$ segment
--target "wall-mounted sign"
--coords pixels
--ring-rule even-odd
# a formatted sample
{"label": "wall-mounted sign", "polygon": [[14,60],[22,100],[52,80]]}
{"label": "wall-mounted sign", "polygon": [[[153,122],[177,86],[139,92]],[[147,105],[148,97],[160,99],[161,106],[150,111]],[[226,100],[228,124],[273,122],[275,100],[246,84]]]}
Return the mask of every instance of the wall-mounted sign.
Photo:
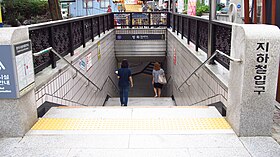
{"label": "wall-mounted sign", "polygon": [[14,65],[13,59],[12,46],[10,45],[1,45],[0,48],[0,54],[1,52],[0,59],[0,98],[17,98],[17,93],[18,91],[16,85],[15,73],[14,68],[15,70],[15,63]]}
{"label": "wall-mounted sign", "polygon": [[72,2],[76,2],[76,0],[60,0],[60,3],[65,3]]}
{"label": "wall-mounted sign", "polygon": [[84,58],[80,59],[79,64],[80,69],[84,71],[86,70],[86,60],[87,59]]}
{"label": "wall-mounted sign", "polygon": [[98,60],[102,59],[101,58],[101,46],[99,41],[98,44],[98,48],[97,46],[98,56]]}
{"label": "wall-mounted sign", "polygon": [[22,96],[33,88],[35,79],[34,77],[34,73],[33,60],[31,48],[31,43],[30,41],[26,41],[18,44],[12,45],[1,45],[0,48],[0,54],[1,52],[0,59],[0,98],[18,98]]}
{"label": "wall-mounted sign", "polygon": [[259,94],[257,95],[259,95],[265,92],[266,90],[266,81],[268,65],[268,61],[270,57],[269,54],[269,42],[260,42],[256,44],[256,55],[255,53],[256,59],[255,74],[254,78],[255,86],[254,92]]}
{"label": "wall-mounted sign", "polygon": [[165,34],[117,34],[116,36],[116,40],[165,40]]}
{"label": "wall-mounted sign", "polygon": [[176,53],[176,49],[174,47],[173,54],[173,63],[175,66],[177,62]]}
{"label": "wall-mounted sign", "polygon": [[92,53],[90,52],[86,57],[86,68],[87,72],[93,65],[93,62]]}
{"label": "wall-mounted sign", "polygon": [[14,46],[16,58],[17,74],[19,89],[20,91],[35,81],[34,76],[33,57],[32,58],[31,43],[29,42],[25,42],[23,43],[17,44]]}
{"label": "wall-mounted sign", "polygon": [[188,15],[192,15],[195,16],[196,14],[196,6],[197,0],[189,0],[188,2],[188,6],[187,13]]}

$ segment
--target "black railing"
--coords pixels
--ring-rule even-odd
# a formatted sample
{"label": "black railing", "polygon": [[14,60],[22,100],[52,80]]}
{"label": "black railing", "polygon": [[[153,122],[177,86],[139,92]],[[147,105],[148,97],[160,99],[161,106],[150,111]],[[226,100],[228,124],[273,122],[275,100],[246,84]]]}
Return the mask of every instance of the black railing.
{"label": "black railing", "polygon": [[114,25],[116,29],[119,26],[121,28],[145,27],[147,28],[156,27],[169,27],[170,25],[170,19],[169,17],[170,13],[166,12],[115,12],[114,15]]}
{"label": "black railing", "polygon": [[[166,12],[117,12],[115,13],[109,13],[91,16],[82,17],[65,20],[51,22],[44,24],[30,25],[29,30],[30,38],[32,42],[32,50],[34,54],[49,47],[52,47],[63,56],[69,54],[73,55],[75,49],[81,46],[85,47],[87,42],[91,40],[93,41],[96,36],[100,36],[101,33],[105,33],[105,31],[114,28],[131,28],[135,27],[140,28],[155,28],[159,27],[168,28],[172,25],[172,32],[177,31],[177,35],[181,34],[181,38],[187,38],[188,43],[193,42],[196,46],[196,52],[199,48],[207,53],[209,48],[209,39],[208,34],[209,30],[209,26],[211,23],[212,29],[212,34],[210,46],[212,52],[207,54],[210,56],[216,51],[214,50],[219,50],[230,56],[231,38],[231,25],[213,21],[210,23],[209,20],[203,18],[181,14],[173,14]],[[48,53],[34,58],[35,73],[37,73],[57,60],[58,58]],[[214,58],[225,67],[229,69],[229,60],[222,56],[218,55]]]}
{"label": "black railing", "polygon": [[[226,54],[230,56],[231,40],[231,35],[232,25],[214,21],[211,22],[213,29],[212,40],[208,39],[209,27],[210,23],[208,19],[194,16],[190,16],[182,14],[173,14],[171,20],[172,30],[173,32],[177,31],[177,35],[181,34],[181,38],[184,38],[183,37],[187,38],[188,43],[189,45],[190,41],[195,44],[195,48],[197,52],[199,48],[202,50],[210,56],[217,50],[219,50]],[[230,63],[229,59],[221,55],[217,54],[217,55],[214,59],[226,68],[229,69],[229,63]],[[212,53],[208,54],[208,50],[210,48]],[[208,44],[208,40],[212,41],[211,42],[210,45]]]}
{"label": "black railing", "polygon": [[[29,28],[29,33],[32,44],[32,52],[36,53],[49,47],[52,47],[63,56],[69,54],[73,55],[75,49],[81,46],[85,47],[87,42],[91,40],[93,41],[96,36],[100,36],[100,33],[105,32],[107,30],[114,28],[113,23],[113,18],[112,13],[102,14],[98,15],[82,17],[65,20],[57,21],[50,22],[46,24],[44,22],[43,24],[31,25]],[[54,60],[58,60],[58,58],[48,53],[34,58],[34,63],[35,73],[37,73],[50,65]]]}

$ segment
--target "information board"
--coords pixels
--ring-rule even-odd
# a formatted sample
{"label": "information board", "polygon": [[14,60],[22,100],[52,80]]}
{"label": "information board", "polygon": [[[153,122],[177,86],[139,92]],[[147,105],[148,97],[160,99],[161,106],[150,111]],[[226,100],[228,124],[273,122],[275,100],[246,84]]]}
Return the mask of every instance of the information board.
{"label": "information board", "polygon": [[0,45],[0,86],[0,98],[16,98],[17,96],[17,92],[15,76],[15,64],[13,63],[13,59],[12,46],[10,45]]}
{"label": "information board", "polygon": [[116,36],[116,40],[165,40],[165,34],[117,34]]}
{"label": "information board", "polygon": [[18,81],[19,91],[21,91],[25,88],[31,84],[35,81],[34,76],[33,57],[32,58],[31,44],[29,40],[28,42],[26,42],[14,45],[17,71],[17,77]]}

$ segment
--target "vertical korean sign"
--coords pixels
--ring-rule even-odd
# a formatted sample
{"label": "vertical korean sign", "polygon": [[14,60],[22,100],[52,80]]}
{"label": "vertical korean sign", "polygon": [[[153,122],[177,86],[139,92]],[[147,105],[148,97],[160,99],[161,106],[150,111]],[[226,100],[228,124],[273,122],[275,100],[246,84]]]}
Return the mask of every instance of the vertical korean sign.
{"label": "vertical korean sign", "polygon": [[190,15],[194,15],[195,17],[196,13],[196,4],[197,0],[188,0],[188,7],[187,14]]}
{"label": "vertical korean sign", "polygon": [[173,54],[173,64],[176,65],[177,61],[176,50],[174,47]]}
{"label": "vertical korean sign", "polygon": [[87,53],[86,60],[86,68],[87,72],[93,65],[93,61],[92,54],[91,51],[88,55]]}
{"label": "vertical korean sign", "polygon": [[17,91],[15,75],[15,66],[14,61],[13,63],[14,57],[12,52],[12,48],[14,48],[10,45],[0,45],[0,54],[1,52],[0,59],[0,98],[16,98],[17,96]]}
{"label": "vertical korean sign", "polygon": [[266,91],[266,78],[268,66],[269,54],[269,42],[259,42],[257,43],[256,44],[255,54],[256,60],[255,70],[254,83],[254,92],[260,95]]}

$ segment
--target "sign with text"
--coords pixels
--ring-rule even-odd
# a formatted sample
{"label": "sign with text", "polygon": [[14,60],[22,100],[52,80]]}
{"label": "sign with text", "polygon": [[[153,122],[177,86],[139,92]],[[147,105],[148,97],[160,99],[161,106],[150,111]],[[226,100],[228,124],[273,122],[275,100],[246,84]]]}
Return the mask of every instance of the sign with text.
{"label": "sign with text", "polygon": [[86,70],[88,71],[93,65],[93,59],[91,51],[86,57]]}
{"label": "sign with text", "polygon": [[17,98],[17,94],[18,92],[17,88],[15,75],[16,75],[15,69],[15,65],[13,61],[12,45],[0,45],[0,54],[1,52],[0,59],[0,98]]}
{"label": "sign with text", "polygon": [[268,66],[268,61],[270,57],[269,56],[269,42],[258,42],[256,45],[256,61],[255,70],[255,74],[254,78],[255,86],[254,92],[259,94],[257,95],[259,95],[265,92],[266,90],[266,78]]}
{"label": "sign with text", "polygon": [[[14,45],[15,55],[16,60],[17,74],[19,90],[20,91],[27,87],[35,81],[35,77],[34,79],[35,74],[34,73],[33,60],[31,48],[31,42],[29,41],[27,42],[26,42]],[[20,95],[22,95],[21,93]]]}
{"label": "sign with text", "polygon": [[188,15],[192,15],[195,16],[196,14],[196,6],[197,0],[189,0],[188,2],[188,6],[187,13]]}
{"label": "sign with text", "polygon": [[176,65],[177,61],[176,50],[174,47],[173,56],[173,64]]}
{"label": "sign with text", "polygon": [[117,34],[116,36],[116,40],[165,40],[165,34]]}
{"label": "sign with text", "polygon": [[34,73],[33,60],[31,46],[31,42],[29,41],[25,41],[27,42],[24,42],[12,45],[1,45],[0,48],[0,54],[1,52],[0,59],[0,98],[18,98],[22,96],[32,89],[33,89],[35,80]]}
{"label": "sign with text", "polygon": [[101,58],[101,46],[99,41],[98,44],[98,48],[97,46],[98,56],[98,60],[102,59]]}
{"label": "sign with text", "polygon": [[125,0],[125,4],[134,4],[134,5],[138,3],[138,0]]}

